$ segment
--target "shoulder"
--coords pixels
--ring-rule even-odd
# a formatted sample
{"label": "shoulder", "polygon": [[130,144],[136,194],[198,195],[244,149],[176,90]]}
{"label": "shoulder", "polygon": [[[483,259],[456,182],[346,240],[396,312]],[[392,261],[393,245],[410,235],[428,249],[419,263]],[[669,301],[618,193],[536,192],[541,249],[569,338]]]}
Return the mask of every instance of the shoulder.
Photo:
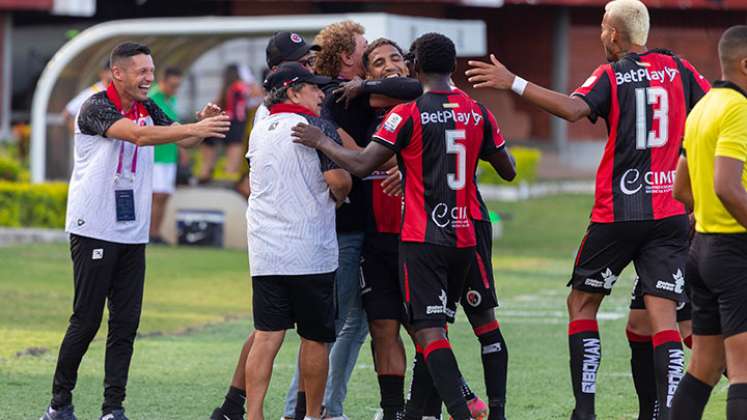
{"label": "shoulder", "polygon": [[105,91],[102,91],[89,96],[82,104],[82,109],[89,108],[87,109],[106,108],[116,108],[112,102],[109,99]]}
{"label": "shoulder", "polygon": [[328,136],[333,138],[337,137],[337,129],[336,125],[327,119],[321,117],[317,117],[308,115],[303,115],[297,114],[299,118],[305,119],[308,124],[315,126],[321,129],[324,134]]}

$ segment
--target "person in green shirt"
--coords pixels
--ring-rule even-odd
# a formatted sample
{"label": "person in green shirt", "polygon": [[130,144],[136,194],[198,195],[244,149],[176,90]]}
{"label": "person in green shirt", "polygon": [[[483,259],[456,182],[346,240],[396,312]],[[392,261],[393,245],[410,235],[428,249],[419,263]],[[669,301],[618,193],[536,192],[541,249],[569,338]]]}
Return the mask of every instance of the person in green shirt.
{"label": "person in green shirt", "polygon": [[[160,234],[160,229],[168,199],[175,190],[177,166],[179,155],[178,146],[174,143],[154,146],[153,189],[153,196],[151,213],[150,244],[161,244],[165,243]],[[167,67],[156,85],[151,89],[148,95],[173,121],[178,121],[178,116],[176,112],[176,100],[175,96],[182,82],[183,74],[179,68],[173,67]]]}

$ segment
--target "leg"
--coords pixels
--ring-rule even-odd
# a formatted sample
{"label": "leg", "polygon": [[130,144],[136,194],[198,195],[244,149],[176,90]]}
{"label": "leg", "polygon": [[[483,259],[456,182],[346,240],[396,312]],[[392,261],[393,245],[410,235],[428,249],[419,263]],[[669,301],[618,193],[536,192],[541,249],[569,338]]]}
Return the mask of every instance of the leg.
{"label": "leg", "polygon": [[246,360],[254,340],[254,332],[248,336],[243,346],[230,384],[229,389],[225,396],[222,406],[216,409],[211,417],[211,420],[225,420],[225,417],[234,418],[243,418],[245,411],[246,400],[245,381],[246,383],[245,372]]}
{"label": "leg", "polygon": [[108,298],[109,318],[105,360],[104,401],[102,408],[104,415],[116,409],[122,409],[131,359],[141,313],[144,287],[145,267],[145,245],[120,245],[122,249]]}
{"label": "leg", "polygon": [[204,143],[200,146],[201,162],[200,172],[198,179],[200,183],[204,183],[209,182],[212,178],[214,168],[217,157],[217,151],[216,149],[217,145],[203,142]]}
{"label": "leg", "polygon": [[465,311],[475,334],[480,342],[484,378],[489,405],[489,415],[488,420],[505,420],[506,385],[507,381],[508,353],[505,341],[501,333],[500,326],[495,317],[494,309],[488,309],[479,312]]}
{"label": "leg", "polygon": [[687,372],[678,385],[671,404],[670,413],[670,418],[680,420],[700,420],[711,393],[713,386],[718,383],[724,368],[725,362],[723,337],[719,335],[700,335],[696,333],[693,337],[693,348]]}
{"label": "leg", "polygon": [[569,315],[569,346],[571,375],[575,399],[574,419],[595,419],[595,407],[596,377],[601,361],[601,344],[596,316],[604,295],[586,292],[573,288],[567,299],[567,304]]}
{"label": "leg", "polygon": [[239,178],[239,174],[240,166],[242,162],[245,151],[242,142],[235,142],[228,145],[226,149],[226,173],[233,176],[237,179]]}
{"label": "leg", "polygon": [[727,369],[729,373],[729,385],[727,408],[727,420],[733,420],[743,419],[747,418],[747,355],[744,350],[747,346],[747,332],[742,332],[724,339],[724,343]]}
{"label": "leg", "polygon": [[[638,396],[639,409],[638,420],[645,420],[655,418],[657,399],[656,378],[654,372],[654,357],[651,327],[645,309],[631,309],[629,313],[628,322],[626,329],[626,333],[631,351],[631,371],[637,396]],[[641,307],[645,307],[642,301],[643,296],[636,296],[635,300],[641,300]]]}
{"label": "leg", "polygon": [[369,322],[369,329],[371,334],[374,357],[381,395],[380,404],[384,412],[384,420],[394,420],[398,412],[404,410],[404,400],[405,352],[403,343],[399,335],[400,324],[398,320],[378,319]]}
{"label": "leg", "polygon": [[664,419],[668,418],[673,396],[678,384],[684,375],[685,354],[682,348],[681,338],[677,330],[676,319],[676,302],[668,299],[645,294],[646,310],[650,320],[653,334],[654,358],[654,370],[657,387],[657,403],[659,416]]}
{"label": "leg", "polygon": [[352,233],[338,234],[339,256],[339,267],[335,276],[335,291],[337,298],[338,319],[335,325],[337,337],[330,351],[329,372],[325,393],[324,404],[328,416],[335,417],[343,415],[343,404],[347,391],[347,385],[363,342],[368,334],[367,323],[362,307],[360,293],[360,258],[364,237],[362,233]]}
{"label": "leg", "polygon": [[264,400],[270,382],[274,360],[282,344],[285,335],[285,331],[256,331],[254,342],[248,355],[245,372],[246,380],[245,388],[247,391],[246,401],[247,405],[247,418],[254,420],[264,420],[263,409]]}
{"label": "leg", "polygon": [[301,343],[300,359],[301,363],[301,373],[304,385],[304,390],[306,394],[306,414],[315,418],[321,411],[322,401],[327,377],[329,362],[326,343],[313,341],[302,338]]}
{"label": "leg", "polygon": [[53,381],[51,405],[53,409],[59,409],[72,403],[72,391],[76,385],[78,368],[82,359],[99,328],[108,291],[117,259],[115,244],[71,234],[70,242],[71,256],[73,262],[74,290],[73,310],[65,336],[61,344]]}
{"label": "leg", "polygon": [[156,239],[160,239],[161,226],[165,211],[168,200],[170,198],[170,194],[164,193],[153,193],[151,213],[150,236],[151,240]]}

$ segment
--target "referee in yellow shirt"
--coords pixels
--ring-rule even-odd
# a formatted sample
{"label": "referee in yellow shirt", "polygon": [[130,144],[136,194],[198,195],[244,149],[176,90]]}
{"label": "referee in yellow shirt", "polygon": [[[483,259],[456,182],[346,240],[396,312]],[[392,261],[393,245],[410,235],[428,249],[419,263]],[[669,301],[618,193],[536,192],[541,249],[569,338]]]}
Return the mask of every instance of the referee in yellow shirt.
{"label": "referee in yellow shirt", "polygon": [[700,419],[713,387],[719,380],[724,369],[728,372],[729,382],[727,420],[747,419],[747,173],[744,168],[747,157],[747,25],[733,26],[723,34],[718,45],[723,80],[713,84],[713,88],[701,99],[688,116],[683,144],[685,153],[680,160],[676,175],[674,191],[675,197],[694,211],[696,232],[691,246],[686,276],[692,295],[693,327],[693,351],[687,373],[680,382],[672,403],[671,418],[679,420]]}

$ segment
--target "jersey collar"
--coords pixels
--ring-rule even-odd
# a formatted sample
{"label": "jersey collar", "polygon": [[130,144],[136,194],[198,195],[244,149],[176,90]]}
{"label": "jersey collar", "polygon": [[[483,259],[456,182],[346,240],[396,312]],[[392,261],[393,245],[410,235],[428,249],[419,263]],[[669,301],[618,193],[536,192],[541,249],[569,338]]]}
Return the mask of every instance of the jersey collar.
{"label": "jersey collar", "polygon": [[722,80],[718,80],[713,83],[713,87],[716,88],[727,88],[735,90],[740,93],[746,98],[747,98],[747,92],[746,92],[733,82]]}
{"label": "jersey collar", "polygon": [[106,94],[108,98],[114,105],[117,110],[123,115],[132,120],[135,120],[141,117],[143,117],[148,114],[145,107],[140,101],[135,101],[132,107],[128,111],[123,111],[120,96],[113,83],[114,82],[110,82],[106,90]]}
{"label": "jersey collar", "polygon": [[320,117],[317,114],[305,107],[296,104],[291,104],[281,103],[270,106],[270,113],[271,115],[279,113],[291,113],[302,114],[316,117]]}

